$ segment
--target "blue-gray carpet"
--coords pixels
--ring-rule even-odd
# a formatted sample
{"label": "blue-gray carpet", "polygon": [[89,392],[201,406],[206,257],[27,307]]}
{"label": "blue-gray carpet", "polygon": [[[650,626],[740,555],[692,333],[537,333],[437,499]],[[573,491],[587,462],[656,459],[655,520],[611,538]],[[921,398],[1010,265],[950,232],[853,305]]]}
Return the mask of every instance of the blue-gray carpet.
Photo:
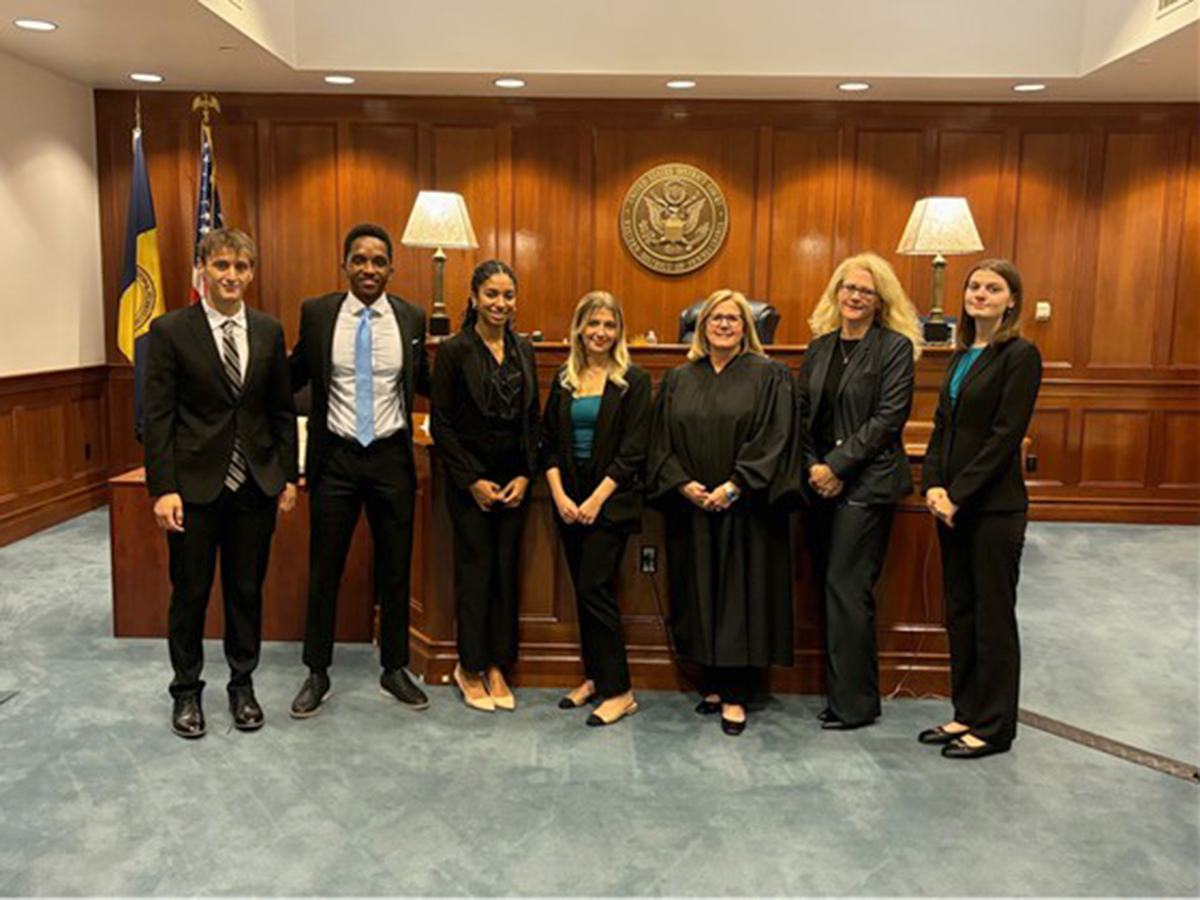
{"label": "blue-gray carpet", "polygon": [[[315,720],[293,722],[285,711],[303,675],[296,644],[268,644],[256,682],[269,722],[259,734],[232,732],[223,702],[220,645],[209,643],[208,737],[188,743],[170,734],[166,642],[112,639],[106,513],[100,510],[0,550],[0,689],[20,692],[0,707],[0,895],[1021,895],[1197,895],[1200,791],[1191,784],[1025,727],[1013,752],[977,762],[949,762],[914,740],[917,730],[946,717],[943,701],[900,699],[888,702],[880,725],[852,733],[820,732],[813,717],[821,704],[816,697],[779,697],[735,740],[692,712],[693,697],[643,691],[639,714],[611,729],[585,729],[585,713],[556,710],[557,691],[521,690],[516,714],[487,716],[466,710],[445,687],[432,688],[429,712],[409,713],[378,692],[374,652],[366,646],[338,647],[331,704]],[[1020,606],[1025,657],[1023,707],[1168,755],[1197,762],[1197,529],[1038,524],[1030,529]]]}

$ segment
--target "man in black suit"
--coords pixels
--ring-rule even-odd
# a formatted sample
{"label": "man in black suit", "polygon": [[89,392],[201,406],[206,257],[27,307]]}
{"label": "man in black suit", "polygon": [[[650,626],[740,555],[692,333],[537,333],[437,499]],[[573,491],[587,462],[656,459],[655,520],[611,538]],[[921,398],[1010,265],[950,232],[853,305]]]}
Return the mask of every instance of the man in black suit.
{"label": "man in black suit", "polygon": [[309,592],[303,660],[310,672],[290,709],[294,718],[314,716],[330,691],[328,668],[332,661],[337,597],[349,546],[361,509],[365,506],[374,546],[376,596],[380,609],[381,689],[411,709],[427,709],[429,700],[404,669],[408,661],[410,577],[416,483],[412,444],[412,412],[414,393],[429,394],[424,311],[385,291],[393,270],[391,237],[381,226],[364,224],[353,227],[344,240],[343,265],[351,289],[307,300],[302,304],[300,334],[290,359],[293,389],[311,385],[306,466],[311,515]]}
{"label": "man in black suit", "polygon": [[184,738],[198,738],[206,732],[201,702],[204,622],[219,551],[225,618],[225,654],[231,673],[227,694],[236,728],[246,731],[260,729],[265,719],[253,691],[252,674],[258,663],[261,641],[262,584],[265,577],[277,509],[288,512],[295,504],[298,463],[295,414],[282,327],[277,319],[244,305],[244,294],[254,275],[256,252],[252,239],[241,231],[221,229],[206,234],[198,246],[208,298],[193,306],[168,312],[152,323],[145,395],[145,469],[157,523],[167,532],[171,583],[168,635],[172,667],[173,731]]}

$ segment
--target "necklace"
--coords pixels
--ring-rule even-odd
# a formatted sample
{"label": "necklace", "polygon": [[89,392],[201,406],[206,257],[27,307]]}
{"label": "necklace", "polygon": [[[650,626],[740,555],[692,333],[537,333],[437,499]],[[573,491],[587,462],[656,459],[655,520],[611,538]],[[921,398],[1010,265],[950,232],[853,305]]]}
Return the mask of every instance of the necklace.
{"label": "necklace", "polygon": [[848,342],[851,348],[848,353],[846,349],[847,343],[846,339],[839,336],[838,345],[843,361],[843,365],[847,365],[851,356],[852,356],[859,343],[857,339]]}

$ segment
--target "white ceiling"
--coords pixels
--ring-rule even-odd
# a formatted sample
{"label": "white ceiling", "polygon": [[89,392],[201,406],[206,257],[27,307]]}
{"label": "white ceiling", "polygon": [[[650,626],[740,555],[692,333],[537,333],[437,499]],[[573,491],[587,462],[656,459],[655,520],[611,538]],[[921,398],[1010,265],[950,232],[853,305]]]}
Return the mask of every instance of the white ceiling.
{"label": "white ceiling", "polygon": [[[439,4],[409,0],[357,0],[353,5],[329,0],[0,0],[0,51],[93,87],[131,89],[130,71],[160,72],[168,78],[160,89],[287,92],[590,97],[1042,101],[1200,101],[1200,0],[1190,0],[1161,20],[1155,16],[1157,0],[812,0],[698,0],[653,4],[640,0],[460,0]],[[61,27],[48,35],[21,31],[11,23],[17,17],[49,18]],[[499,75],[519,75],[529,82],[523,92],[500,91],[490,82]],[[668,91],[662,82],[673,76],[692,76],[699,86],[684,93]],[[1026,79],[1048,84],[1041,94],[1014,95],[1011,86]],[[873,90],[851,96],[835,87],[849,79],[870,81]],[[332,72],[354,74],[354,87],[329,87],[321,78]]]}

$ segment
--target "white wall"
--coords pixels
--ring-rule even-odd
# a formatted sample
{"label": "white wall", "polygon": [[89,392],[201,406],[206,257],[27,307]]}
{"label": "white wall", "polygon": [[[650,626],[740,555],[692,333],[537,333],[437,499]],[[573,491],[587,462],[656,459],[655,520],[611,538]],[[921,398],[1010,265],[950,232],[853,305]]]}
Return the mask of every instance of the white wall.
{"label": "white wall", "polygon": [[1083,32],[1081,68],[1085,73],[1146,47],[1167,35],[1200,19],[1200,2],[1194,0],[1161,17],[1156,16],[1157,0],[1088,0]]}
{"label": "white wall", "polygon": [[99,210],[92,89],[0,53],[0,376],[99,364],[105,361]]}

